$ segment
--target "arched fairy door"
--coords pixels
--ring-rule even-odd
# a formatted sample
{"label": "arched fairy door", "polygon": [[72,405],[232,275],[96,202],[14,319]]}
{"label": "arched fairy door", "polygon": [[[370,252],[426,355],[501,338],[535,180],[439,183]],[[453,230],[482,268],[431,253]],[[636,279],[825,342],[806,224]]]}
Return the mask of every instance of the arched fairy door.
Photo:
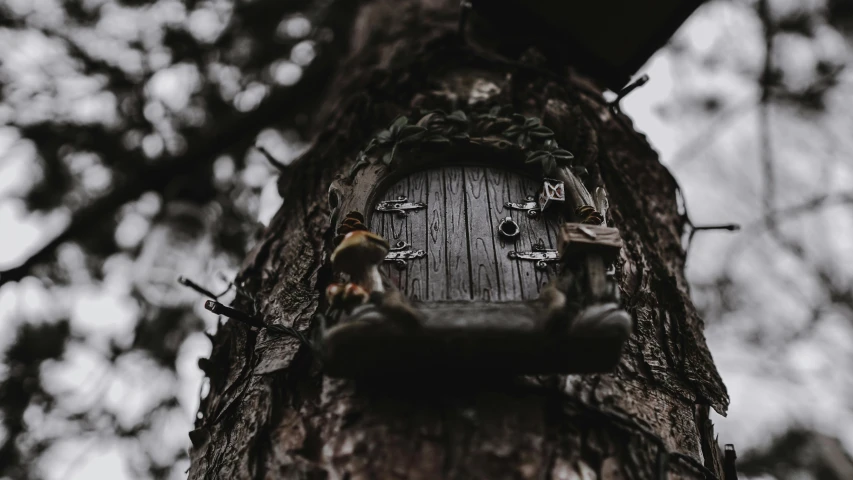
{"label": "arched fairy door", "polygon": [[[556,250],[559,224],[562,220],[558,208],[533,217],[528,216],[525,211],[508,208],[505,204],[536,194],[542,187],[540,182],[511,171],[483,166],[447,166],[413,173],[395,182],[377,197],[377,201],[394,201],[403,197],[409,204],[424,206],[403,212],[374,210],[369,216],[369,229],[383,236],[393,245],[403,242],[413,250],[424,250],[424,257],[407,260],[405,265],[388,262],[381,268],[387,278],[414,302],[512,302],[536,299],[553,274],[555,267],[537,268],[534,262],[510,258],[509,252],[532,251],[536,244]],[[498,227],[508,216],[518,225],[519,235],[512,240],[498,234]]]}
{"label": "arched fairy door", "polygon": [[486,112],[428,112],[415,122],[399,116],[387,130],[380,131],[354,158],[352,168],[329,186],[330,226],[328,261],[333,280],[325,286],[321,333],[324,370],[331,376],[356,377],[418,372],[583,373],[608,371],[617,365],[621,349],[631,329],[631,317],[620,307],[613,268],[623,246],[617,229],[606,225],[607,193],[599,186],[592,195],[571,163],[572,154],[556,145],[552,132],[537,119],[514,114],[507,118],[500,107]]}

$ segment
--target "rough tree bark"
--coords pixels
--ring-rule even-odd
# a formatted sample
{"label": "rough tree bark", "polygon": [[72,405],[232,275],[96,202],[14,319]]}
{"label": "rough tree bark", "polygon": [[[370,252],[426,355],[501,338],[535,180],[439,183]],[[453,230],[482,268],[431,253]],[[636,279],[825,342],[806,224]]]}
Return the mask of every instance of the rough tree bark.
{"label": "rough tree bark", "polygon": [[511,104],[516,111],[541,118],[590,173],[591,185],[604,185],[610,194],[610,215],[626,243],[618,269],[623,303],[636,322],[619,367],[612,374],[482,379],[387,378],[385,382],[360,383],[324,377],[312,358],[312,352],[291,337],[276,337],[234,321],[225,322],[213,338],[212,358],[199,361],[211,381],[192,438],[190,478],[482,478],[579,479],[602,478],[723,478],[718,452],[708,408],[724,414],[729,400],[704,341],[703,325],[689,297],[680,238],[684,220],[677,204],[677,185],[642,135],[636,133],[628,117],[610,112],[598,86],[567,68],[553,65],[533,51],[519,52],[503,44],[502,34],[477,25],[477,47],[458,41],[458,1],[375,0],[359,7],[352,21],[347,59],[341,64],[317,116],[323,124],[311,149],[282,176],[279,186],[285,202],[238,275],[240,294],[234,305],[247,311],[256,307],[265,322],[291,326],[305,333],[318,326],[311,320],[330,275],[328,256],[331,235],[326,191],[336,175],[346,173],[369,138],[397,116],[423,107],[450,109],[480,102],[497,105]]}

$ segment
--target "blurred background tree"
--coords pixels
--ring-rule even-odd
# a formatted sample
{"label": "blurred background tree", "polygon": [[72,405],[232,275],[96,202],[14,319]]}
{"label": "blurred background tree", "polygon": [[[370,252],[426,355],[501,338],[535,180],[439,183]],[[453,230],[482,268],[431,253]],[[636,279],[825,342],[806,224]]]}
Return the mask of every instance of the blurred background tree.
{"label": "blurred background tree", "polygon": [[[313,116],[331,70],[340,57],[341,21],[357,2],[344,0],[206,0],[7,0],[0,5],[0,297],[0,349],[0,478],[182,478],[187,467],[188,433],[205,387],[197,359],[209,356],[208,333],[216,329],[216,317],[200,308],[200,298],[174,281],[180,274],[223,292],[258,233],[280,204],[275,179],[280,167],[295,158],[317,131]],[[846,0],[713,0],[702,7],[646,68],[653,80],[622,104],[680,180],[692,218],[698,223],[739,222],[744,228],[736,237],[710,232],[695,236],[688,264],[695,299],[704,312],[709,343],[733,399],[729,419],[715,419],[722,438],[739,446],[751,474],[781,478],[828,478],[826,463],[847,454],[812,455],[780,461],[810,438],[838,437],[837,450],[853,451],[853,375],[845,367],[853,358],[853,148],[849,64],[853,31],[853,2]],[[829,442],[811,441],[812,449],[827,450]]]}

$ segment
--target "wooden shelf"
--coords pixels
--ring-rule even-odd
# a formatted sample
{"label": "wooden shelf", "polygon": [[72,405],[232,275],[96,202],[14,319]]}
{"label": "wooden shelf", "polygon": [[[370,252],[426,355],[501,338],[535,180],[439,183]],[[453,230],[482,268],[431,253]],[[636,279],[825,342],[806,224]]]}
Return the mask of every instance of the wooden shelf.
{"label": "wooden shelf", "polygon": [[475,372],[498,374],[592,373],[611,371],[618,363],[624,342],[630,333],[632,323],[629,315],[615,304],[593,306],[585,314],[601,311],[597,316],[581,314],[557,329],[545,323],[533,304],[524,303],[462,303],[448,302],[419,306],[423,316],[418,327],[404,328],[387,319],[379,308],[370,306],[326,331],[324,335],[324,367],[326,374],[336,377],[365,377],[409,373],[443,374],[450,375]]}

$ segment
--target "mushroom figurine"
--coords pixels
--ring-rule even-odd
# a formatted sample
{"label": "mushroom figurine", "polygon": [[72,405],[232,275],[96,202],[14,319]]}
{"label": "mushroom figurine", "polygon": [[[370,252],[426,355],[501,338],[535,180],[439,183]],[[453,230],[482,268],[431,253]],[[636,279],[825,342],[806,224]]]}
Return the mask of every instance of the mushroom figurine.
{"label": "mushroom figurine", "polygon": [[341,308],[347,311],[351,310],[353,307],[367,303],[369,299],[369,293],[358,285],[351,283],[344,284],[338,283],[332,283],[327,287],[326,292],[327,299],[330,305],[335,308]]}
{"label": "mushroom figurine", "polygon": [[335,270],[349,275],[351,282],[360,286],[369,293],[376,292],[380,293],[384,291],[380,274],[377,267],[384,259],[390,248],[389,243],[382,237],[366,230],[356,230],[346,234],[332,254],[331,260]]}

